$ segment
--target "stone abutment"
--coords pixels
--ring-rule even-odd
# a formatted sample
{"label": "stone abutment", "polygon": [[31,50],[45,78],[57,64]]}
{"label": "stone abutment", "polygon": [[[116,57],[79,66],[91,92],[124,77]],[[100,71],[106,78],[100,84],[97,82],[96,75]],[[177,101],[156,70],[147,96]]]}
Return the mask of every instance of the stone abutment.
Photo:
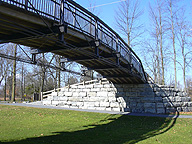
{"label": "stone abutment", "polygon": [[180,112],[187,112],[192,111],[192,102],[190,97],[184,92],[178,89],[173,88],[175,87],[162,86],[154,84],[113,84],[105,79],[100,80],[96,80],[72,85],[53,91],[48,95],[44,95],[43,105],[51,105],[64,107],[69,108],[88,109],[110,111],[128,112],[149,113],[158,113],[156,114],[165,113],[173,113],[177,111]]}

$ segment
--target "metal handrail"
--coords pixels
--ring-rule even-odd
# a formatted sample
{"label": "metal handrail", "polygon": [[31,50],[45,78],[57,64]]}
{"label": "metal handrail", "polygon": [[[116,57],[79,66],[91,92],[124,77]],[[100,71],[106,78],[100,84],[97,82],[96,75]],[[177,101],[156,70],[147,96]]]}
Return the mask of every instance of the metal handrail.
{"label": "metal handrail", "polygon": [[[111,28],[99,18],[72,0],[4,0],[0,0],[1,1],[8,3],[27,10],[31,12],[39,13],[40,15],[54,20],[58,22],[59,22],[60,18],[60,5],[61,1],[65,2],[64,3],[64,18],[65,22],[69,24],[69,26],[84,33],[89,36],[95,38],[95,25],[97,22],[98,28],[98,33],[100,34],[99,38],[101,42],[113,49],[114,51],[119,52],[122,56],[124,58],[141,74],[143,79],[147,82],[147,79],[142,63],[140,59],[125,41]],[[76,18],[76,22],[80,25],[75,25],[74,23],[74,19],[71,18]],[[118,46],[118,50],[116,49]]]}

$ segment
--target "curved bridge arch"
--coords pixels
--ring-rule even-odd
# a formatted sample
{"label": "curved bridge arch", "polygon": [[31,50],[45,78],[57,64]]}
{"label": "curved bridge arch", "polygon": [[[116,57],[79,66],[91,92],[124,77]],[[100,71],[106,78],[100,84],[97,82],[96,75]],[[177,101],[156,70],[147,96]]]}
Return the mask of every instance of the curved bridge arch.
{"label": "curved bridge arch", "polygon": [[50,52],[61,55],[68,59],[70,61],[74,61],[100,73],[106,78],[114,83],[143,83],[148,82],[140,59],[134,52],[118,34],[100,19],[72,0],[38,0],[0,0],[0,43],[5,43],[10,42],[20,44],[31,47],[33,50],[33,54],[48,52]]}

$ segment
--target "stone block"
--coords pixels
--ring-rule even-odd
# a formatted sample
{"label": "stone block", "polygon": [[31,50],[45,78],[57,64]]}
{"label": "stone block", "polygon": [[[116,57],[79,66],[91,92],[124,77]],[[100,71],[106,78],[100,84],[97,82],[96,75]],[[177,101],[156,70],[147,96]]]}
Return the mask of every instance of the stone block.
{"label": "stone block", "polygon": [[144,97],[154,97],[155,95],[155,93],[153,92],[141,92],[137,95]]}
{"label": "stone block", "polygon": [[137,92],[126,92],[125,96],[131,97],[132,96],[137,96],[138,95]]}
{"label": "stone block", "polygon": [[68,106],[72,105],[72,102],[71,101],[67,101],[66,104],[66,105],[70,105]]}
{"label": "stone block", "polygon": [[114,92],[108,92],[107,96],[110,97],[115,97],[116,95],[116,93]]}
{"label": "stone block", "polygon": [[155,95],[158,97],[161,97],[161,92],[157,91],[156,93],[155,91]]}
{"label": "stone block", "polygon": [[163,102],[162,97],[155,97],[154,101],[155,99],[155,102]]}
{"label": "stone block", "polygon": [[87,96],[87,92],[79,92],[79,96],[82,97],[83,97]]}
{"label": "stone block", "polygon": [[83,100],[83,98],[81,97],[69,97],[68,100],[72,102],[79,102],[77,101],[82,102]]}
{"label": "stone block", "polygon": [[191,97],[187,97],[187,101],[190,102],[191,101]]}
{"label": "stone block", "polygon": [[155,110],[155,103],[144,103],[144,107],[147,108],[154,108]]}
{"label": "stone block", "polygon": [[192,102],[188,102],[188,106],[191,107],[192,107]]}
{"label": "stone block", "polygon": [[78,89],[85,89],[85,85],[78,85]]}
{"label": "stone block", "polygon": [[70,88],[75,89],[79,87],[76,85],[71,85]]}
{"label": "stone block", "polygon": [[79,92],[73,92],[72,95],[74,97],[78,97],[79,96]]}
{"label": "stone block", "polygon": [[176,111],[176,109],[174,108],[169,108],[171,107],[167,108],[166,109],[166,113],[175,113]]}
{"label": "stone block", "polygon": [[91,92],[99,92],[100,90],[100,88],[93,88],[92,87]]}
{"label": "stone block", "polygon": [[95,105],[95,103],[93,102],[84,102],[84,106],[89,107],[94,107]]}
{"label": "stone block", "polygon": [[92,89],[88,89],[86,88],[81,91],[86,92],[90,92],[91,90]]}
{"label": "stone block", "polygon": [[174,107],[178,107],[182,106],[182,103],[180,102],[173,102],[175,103],[171,104],[172,108],[174,105]]}
{"label": "stone block", "polygon": [[89,97],[89,100],[87,101],[94,102],[98,102],[100,99],[100,97]]}
{"label": "stone block", "polygon": [[144,103],[137,103],[137,107],[139,108],[143,108],[144,107]]}
{"label": "stone block", "polygon": [[107,97],[108,96],[108,92],[97,92],[97,96],[102,97]]}
{"label": "stone block", "polygon": [[183,107],[188,107],[188,102],[183,102],[183,106],[182,104]]}
{"label": "stone block", "polygon": [[181,97],[181,101],[184,102],[188,101],[187,100],[187,98],[185,97]]}
{"label": "stone block", "polygon": [[75,104],[79,107],[82,107],[84,104],[84,102],[78,102]]}
{"label": "stone block", "polygon": [[166,102],[162,104],[164,104],[164,107],[172,107],[172,104],[170,102]]}
{"label": "stone block", "polygon": [[68,99],[68,97],[66,96],[64,96],[59,98],[61,99],[59,100],[63,101],[67,101]]}
{"label": "stone block", "polygon": [[111,84],[106,84],[105,83],[104,88],[111,88],[112,87]]}
{"label": "stone block", "polygon": [[117,92],[123,92],[125,90],[122,88],[117,88]]}
{"label": "stone block", "polygon": [[100,102],[100,106],[103,107],[109,107],[110,105],[110,103],[108,102]]}
{"label": "stone block", "polygon": [[177,110],[178,112],[182,112],[182,108],[181,107],[177,107]]}
{"label": "stone block", "polygon": [[153,90],[155,92],[159,92],[160,90],[160,88],[156,87],[154,87]]}
{"label": "stone block", "polygon": [[58,91],[58,96],[64,96],[64,91],[60,91],[59,93]]}
{"label": "stone block", "polygon": [[109,102],[116,102],[117,100],[117,98],[115,97],[108,97]]}
{"label": "stone block", "polygon": [[157,108],[156,112],[157,110],[157,114],[164,114],[165,112],[165,108]]}
{"label": "stone block", "polygon": [[106,107],[106,111],[112,111],[112,108],[108,107],[107,109]]}
{"label": "stone block", "polygon": [[125,112],[131,112],[131,109],[129,108],[122,108],[122,111]]}
{"label": "stone block", "polygon": [[93,97],[97,96],[97,92],[87,92],[87,96]]}
{"label": "stone block", "polygon": [[52,92],[52,96],[58,96],[58,93],[56,92]]}
{"label": "stone block", "polygon": [[100,102],[95,102],[94,105],[95,107],[99,107],[100,106]]}
{"label": "stone block", "polygon": [[96,84],[95,83],[94,88],[103,88],[105,86],[100,84],[98,84],[100,85]]}
{"label": "stone block", "polygon": [[156,103],[158,109],[159,108],[164,108],[164,104],[162,103]]}
{"label": "stone block", "polygon": [[84,90],[79,88],[74,90],[77,92],[82,92]]}
{"label": "stone block", "polygon": [[110,107],[116,108],[120,107],[120,104],[117,102],[110,102]]}
{"label": "stone block", "polygon": [[52,100],[43,100],[43,105],[51,105],[52,104]]}
{"label": "stone block", "polygon": [[140,100],[143,102],[155,102],[155,97],[144,97]]}
{"label": "stone block", "polygon": [[182,107],[183,112],[189,112],[189,108],[187,107]]}
{"label": "stone block", "polygon": [[70,97],[72,96],[73,92],[64,92],[64,95]]}
{"label": "stone block", "polygon": [[57,106],[59,103],[59,101],[52,101],[53,102],[50,104],[55,105]]}
{"label": "stone block", "polygon": [[169,98],[165,97],[163,99],[162,97],[163,103],[166,103],[170,101]]}
{"label": "stone block", "polygon": [[65,105],[60,107],[69,108],[71,107],[68,105]]}
{"label": "stone block", "polygon": [[181,102],[181,97],[177,96],[175,97],[176,101],[177,102]]}
{"label": "stone block", "polygon": [[88,85],[85,85],[85,88],[87,88],[91,89],[95,86],[92,84]]}
{"label": "stone block", "polygon": [[121,108],[112,108],[112,111],[120,112],[121,110]]}
{"label": "stone block", "polygon": [[192,112],[192,107],[188,107],[189,112]]}
{"label": "stone block", "polygon": [[156,113],[156,109],[154,108],[145,108],[144,112],[147,113]]}
{"label": "stone block", "polygon": [[59,97],[57,96],[53,96],[53,101],[58,101],[59,99]]}
{"label": "stone block", "polygon": [[99,101],[102,102],[108,102],[109,101],[108,98],[104,97],[99,97]]}
{"label": "stone block", "polygon": [[118,97],[122,97],[126,95],[126,93],[124,92],[117,92],[116,95]]}
{"label": "stone block", "polygon": [[170,101],[175,102],[176,100],[176,98],[172,96],[169,97]]}
{"label": "stone block", "polygon": [[77,106],[77,102],[73,102],[72,101],[71,106]]}
{"label": "stone block", "polygon": [[137,103],[135,102],[130,102],[129,107],[130,105],[130,108],[136,107],[137,105]]}

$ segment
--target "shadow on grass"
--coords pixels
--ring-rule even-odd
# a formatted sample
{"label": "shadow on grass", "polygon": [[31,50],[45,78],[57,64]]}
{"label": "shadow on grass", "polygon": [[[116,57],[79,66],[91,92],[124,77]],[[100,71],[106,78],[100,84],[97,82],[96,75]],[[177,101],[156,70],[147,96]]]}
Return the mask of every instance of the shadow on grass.
{"label": "shadow on grass", "polygon": [[79,131],[67,132],[68,131],[53,132],[53,135],[39,137],[29,138],[22,140],[11,142],[0,142],[3,144],[54,144],[52,143],[59,144],[109,144],[107,143],[114,144],[121,144],[126,143],[133,144],[135,143],[154,136],[157,135],[161,134],[167,131],[174,126],[175,123],[178,116],[178,114],[177,114],[176,118],[171,119],[173,118],[147,117],[143,117],[124,115],[117,117],[114,115],[110,115],[104,119],[96,123],[90,125],[82,126]]}

